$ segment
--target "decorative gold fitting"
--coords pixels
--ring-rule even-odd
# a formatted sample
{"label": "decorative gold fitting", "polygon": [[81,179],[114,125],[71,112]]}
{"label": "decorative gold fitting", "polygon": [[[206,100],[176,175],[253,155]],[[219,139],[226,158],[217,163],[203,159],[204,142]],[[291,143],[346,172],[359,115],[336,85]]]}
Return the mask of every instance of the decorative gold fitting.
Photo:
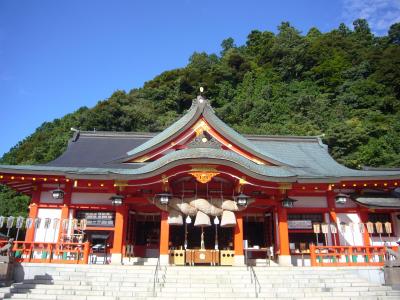
{"label": "decorative gold fitting", "polygon": [[161,176],[162,180],[162,184],[163,190],[164,192],[168,192],[169,190],[169,182],[168,177],[164,174]]}
{"label": "decorative gold fitting", "polygon": [[212,178],[220,174],[221,173],[215,172],[189,172],[189,174],[195,177],[197,181],[204,184],[207,183],[212,180]]}
{"label": "decorative gold fitting", "polygon": [[202,183],[206,183],[212,180],[213,177],[219,174],[220,174],[216,169],[215,167],[206,165],[192,165],[192,170],[187,173],[195,177],[198,182]]}
{"label": "decorative gold fitting", "polygon": [[201,120],[195,124],[192,128],[193,132],[195,132],[196,136],[202,135],[203,131],[207,131],[209,130],[209,126],[202,120]]}

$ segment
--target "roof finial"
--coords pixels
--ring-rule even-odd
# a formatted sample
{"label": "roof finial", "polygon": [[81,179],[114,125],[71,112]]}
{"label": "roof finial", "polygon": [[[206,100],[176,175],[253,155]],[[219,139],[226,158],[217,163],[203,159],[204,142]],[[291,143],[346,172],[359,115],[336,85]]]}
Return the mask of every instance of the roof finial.
{"label": "roof finial", "polygon": [[202,86],[198,89],[200,90],[200,94],[202,94],[204,92],[204,88]]}

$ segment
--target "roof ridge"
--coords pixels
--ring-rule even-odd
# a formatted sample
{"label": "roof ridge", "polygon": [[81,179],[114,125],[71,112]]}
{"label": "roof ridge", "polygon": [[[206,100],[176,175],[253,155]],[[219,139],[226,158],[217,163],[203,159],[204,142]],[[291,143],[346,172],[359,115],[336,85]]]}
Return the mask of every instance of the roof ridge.
{"label": "roof ridge", "polygon": [[319,142],[320,137],[318,136],[308,136],[288,135],[269,135],[247,134],[243,134],[243,136],[251,140],[258,140],[256,139],[265,140],[275,139],[284,140],[308,140],[312,141]]}
{"label": "roof ridge", "polygon": [[152,137],[158,134],[160,132],[137,132],[131,131],[133,132],[119,131],[80,131],[80,135],[83,136],[100,136],[98,137],[104,136],[108,137],[113,136],[137,136],[144,137],[149,136],[147,137]]}

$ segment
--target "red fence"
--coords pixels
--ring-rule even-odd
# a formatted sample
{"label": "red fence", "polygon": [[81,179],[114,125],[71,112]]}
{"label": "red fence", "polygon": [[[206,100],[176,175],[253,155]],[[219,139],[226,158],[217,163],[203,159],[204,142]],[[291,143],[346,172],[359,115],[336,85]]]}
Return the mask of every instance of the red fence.
{"label": "red fence", "polygon": [[[314,266],[383,266],[385,261],[389,258],[385,247],[381,246],[320,246],[310,245],[310,251],[311,265]],[[392,249],[396,251],[397,247],[392,247]]]}
{"label": "red fence", "polygon": [[[50,263],[75,264],[87,264],[89,259],[89,253],[90,251],[89,242],[83,243],[58,243],[36,242],[31,242],[17,241],[13,243],[12,252],[15,257],[15,261],[20,262]],[[6,241],[0,242],[0,247],[6,244]]]}

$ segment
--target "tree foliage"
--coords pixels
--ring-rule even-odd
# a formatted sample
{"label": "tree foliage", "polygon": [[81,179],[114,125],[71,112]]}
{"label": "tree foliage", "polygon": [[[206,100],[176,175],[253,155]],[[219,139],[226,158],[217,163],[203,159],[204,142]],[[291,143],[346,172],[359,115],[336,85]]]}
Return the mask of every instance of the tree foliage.
{"label": "tree foliage", "polygon": [[[210,99],[218,115],[226,122],[240,132],[260,134],[309,135],[325,134],[324,141],[328,146],[333,157],[345,165],[356,168],[362,165],[377,166],[400,166],[400,26],[400,22],[391,26],[387,36],[375,37],[364,19],[354,20],[353,30],[342,24],[330,32],[322,33],[316,28],[312,28],[305,36],[287,22],[283,22],[276,33],[256,30],[251,31],[244,46],[237,46],[231,37],[222,41],[220,54],[193,53],[186,67],[164,72],[146,83],[140,88],[129,91],[115,91],[110,98],[100,101],[93,109],[84,107],[59,119],[45,123],[32,134],[12,148],[0,161],[4,164],[27,164],[44,163],[57,157],[65,150],[68,140],[71,136],[70,127],[87,130],[136,131],[160,131],[173,122],[188,109],[200,86],[205,87],[205,95]],[[3,189],[0,198],[16,197]]]}

